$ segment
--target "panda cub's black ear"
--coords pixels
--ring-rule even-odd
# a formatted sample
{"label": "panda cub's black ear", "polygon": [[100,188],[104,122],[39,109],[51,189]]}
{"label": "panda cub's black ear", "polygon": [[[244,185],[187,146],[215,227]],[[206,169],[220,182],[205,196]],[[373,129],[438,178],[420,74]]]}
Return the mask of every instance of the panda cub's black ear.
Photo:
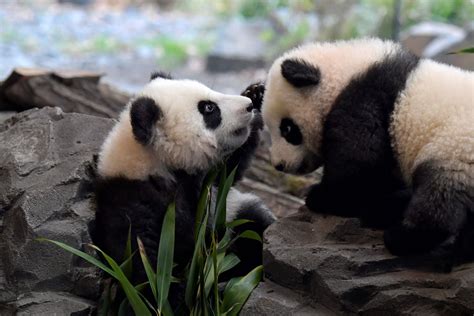
{"label": "panda cub's black ear", "polygon": [[140,97],[132,102],[130,112],[131,124],[133,133],[136,140],[143,145],[147,145],[151,143],[153,139],[155,131],[155,125],[158,120],[162,117],[162,113],[160,109],[153,99],[146,97]]}
{"label": "panda cub's black ear", "polygon": [[320,81],[321,75],[320,70],[316,67],[300,59],[286,59],[281,65],[281,72],[283,77],[291,84],[296,87],[304,87],[312,85],[317,85]]}
{"label": "panda cub's black ear", "polygon": [[173,79],[170,73],[165,72],[161,71],[156,71],[151,74],[150,79],[151,80],[158,78],[168,79],[171,80]]}

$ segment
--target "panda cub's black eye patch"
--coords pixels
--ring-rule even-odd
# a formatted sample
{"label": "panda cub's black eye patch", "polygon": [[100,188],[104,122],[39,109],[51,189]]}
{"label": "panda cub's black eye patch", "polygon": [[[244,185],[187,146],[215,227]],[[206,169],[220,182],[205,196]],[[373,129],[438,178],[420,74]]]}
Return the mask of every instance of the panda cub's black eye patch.
{"label": "panda cub's black eye patch", "polygon": [[281,120],[280,127],[280,132],[282,137],[289,143],[293,145],[299,145],[301,144],[303,139],[302,134],[299,127],[295,124],[293,120],[289,118],[285,118]]}
{"label": "panda cub's black eye patch", "polygon": [[201,114],[202,114],[204,121],[206,127],[210,129],[216,129],[220,124],[222,120],[220,109],[216,103],[208,100],[203,100],[198,103],[198,109]]}

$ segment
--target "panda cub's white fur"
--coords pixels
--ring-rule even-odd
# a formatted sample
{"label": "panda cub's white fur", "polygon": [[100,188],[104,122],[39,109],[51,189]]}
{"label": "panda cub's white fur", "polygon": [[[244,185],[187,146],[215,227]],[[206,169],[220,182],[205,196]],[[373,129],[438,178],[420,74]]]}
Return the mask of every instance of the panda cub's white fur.
{"label": "panda cub's white fur", "polygon": [[451,176],[462,182],[474,187],[474,76],[472,72],[465,71],[451,66],[440,64],[430,60],[422,60],[409,77],[406,84],[406,89],[402,91],[396,103],[390,129],[393,145],[398,157],[402,173],[407,182],[411,182],[411,176],[416,168],[425,161],[436,160],[439,166],[452,171]]}
{"label": "panda cub's white fur", "polygon": [[279,170],[294,173],[309,173],[324,164],[324,173],[321,183],[312,186],[305,202],[310,209],[340,215],[361,217],[366,224],[381,227],[392,227],[385,232],[385,244],[395,254],[415,254],[443,248],[449,256],[474,259],[474,73],[414,56],[396,43],[375,39],[357,39],[355,40],[308,44],[289,51],[276,60],[270,68],[266,82],[259,89],[264,92],[262,107],[263,118],[270,131],[272,143],[270,150],[272,164]]}
{"label": "panda cub's white fur", "polygon": [[[198,82],[189,80],[177,80],[158,74],[127,105],[101,148],[98,164],[98,178],[96,182],[96,200],[97,208],[95,224],[94,242],[114,259],[121,261],[128,231],[131,226],[133,249],[137,247],[135,240],[140,238],[150,259],[155,265],[163,218],[170,202],[176,201],[175,263],[179,266],[172,273],[182,274],[193,253],[195,217],[200,191],[206,174],[219,164],[226,163],[227,170],[237,169],[236,181],[241,177],[258,143],[261,126],[260,113],[249,98],[237,95],[227,95],[212,90]],[[252,221],[233,229],[235,234],[247,229],[255,230],[261,237],[263,232],[276,218],[258,197],[232,188],[227,197],[228,207],[227,220],[248,219]],[[242,262],[226,273],[230,276],[242,276],[262,262],[262,244],[256,241],[236,241],[231,248]],[[146,281],[147,277],[139,258],[135,256],[132,280],[136,284]],[[172,287],[170,294],[171,304],[175,307],[181,303],[183,286]]]}

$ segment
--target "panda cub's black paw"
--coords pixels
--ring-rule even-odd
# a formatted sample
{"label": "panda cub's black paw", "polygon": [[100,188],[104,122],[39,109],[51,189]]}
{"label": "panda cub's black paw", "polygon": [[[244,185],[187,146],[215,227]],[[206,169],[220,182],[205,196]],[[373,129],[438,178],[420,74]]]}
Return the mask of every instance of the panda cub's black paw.
{"label": "panda cub's black paw", "polygon": [[400,256],[426,254],[433,250],[442,244],[443,241],[446,241],[449,236],[444,232],[432,229],[414,228],[408,228],[401,224],[392,227],[384,232],[384,242],[386,247],[392,254]]}
{"label": "panda cub's black paw", "polygon": [[252,101],[254,108],[260,111],[261,109],[263,99],[265,90],[265,86],[264,82],[258,82],[248,86],[241,94],[243,96],[250,98]]}
{"label": "panda cub's black paw", "polygon": [[317,213],[321,213],[325,214],[330,213],[328,209],[327,197],[321,185],[320,184],[316,184],[312,186],[311,186],[308,193],[306,197],[305,203],[308,209]]}

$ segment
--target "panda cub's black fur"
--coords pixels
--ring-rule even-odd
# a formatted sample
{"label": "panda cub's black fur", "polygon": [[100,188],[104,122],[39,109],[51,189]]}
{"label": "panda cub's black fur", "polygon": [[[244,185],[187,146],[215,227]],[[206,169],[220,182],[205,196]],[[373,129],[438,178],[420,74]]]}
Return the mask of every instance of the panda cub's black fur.
{"label": "panda cub's black fur", "polygon": [[[202,184],[207,173],[215,166],[226,158],[229,171],[238,165],[236,181],[241,178],[259,142],[262,121],[258,110],[254,110],[250,98],[220,94],[194,81],[173,79],[168,75],[154,73],[151,81],[136,98],[131,101],[122,114],[118,122],[103,145],[99,158],[96,197],[97,210],[93,238],[96,244],[118,262],[122,261],[129,227],[131,227],[133,250],[137,249],[136,238],[140,237],[153,266],[155,266],[162,224],[167,207],[171,202],[176,201],[175,251],[174,260],[178,265],[173,273],[178,277],[193,254],[195,213]],[[250,229],[260,234],[274,221],[275,217],[256,196],[246,193],[240,193],[233,187],[229,193],[228,220],[243,218],[253,220],[235,229],[235,234]],[[256,241],[247,240],[236,243],[232,249],[242,261],[227,276],[242,275],[262,263],[262,244]],[[146,275],[139,256],[134,256],[132,281],[135,285],[147,280]],[[182,285],[172,284],[169,300],[175,308],[183,299]]]}

